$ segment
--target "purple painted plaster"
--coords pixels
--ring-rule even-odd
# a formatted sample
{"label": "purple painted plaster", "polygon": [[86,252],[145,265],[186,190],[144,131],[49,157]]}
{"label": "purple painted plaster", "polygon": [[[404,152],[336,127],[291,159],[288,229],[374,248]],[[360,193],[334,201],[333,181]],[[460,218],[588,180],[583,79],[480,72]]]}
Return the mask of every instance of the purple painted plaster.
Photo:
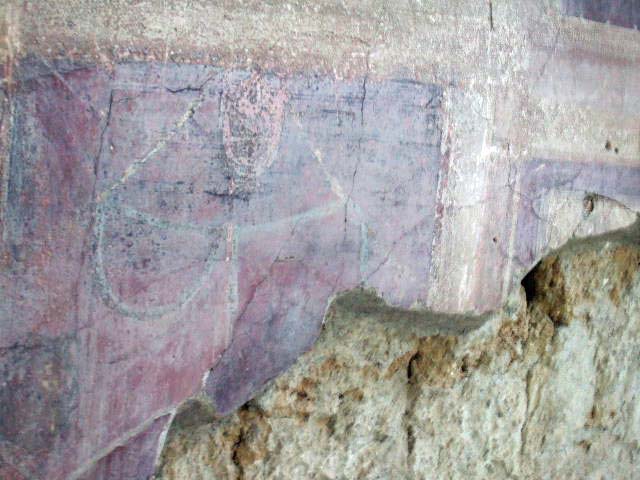
{"label": "purple painted plaster", "polygon": [[[124,478],[149,474],[169,411],[188,397],[205,390],[221,414],[231,412],[287,366],[316,339],[328,303],[335,294],[359,286],[372,287],[392,305],[406,308],[427,304],[432,250],[443,219],[442,193],[450,171],[449,153],[441,154],[443,88],[407,80],[336,80],[315,76],[287,78],[194,65],[118,64],[111,71],[91,66],[56,65],[56,75],[36,62],[22,64],[13,98],[7,200],[3,206],[0,326],[0,375],[10,389],[0,394],[0,453],[8,478]],[[533,161],[523,166],[520,199],[565,186],[610,195],[640,195],[638,169]],[[509,256],[523,256],[523,264],[539,253],[536,246],[524,247],[541,220],[528,212],[524,201],[516,227],[525,251],[486,250],[487,275],[501,275]],[[498,308],[501,298],[492,296],[486,308]],[[505,229],[512,223],[491,217]]]}
{"label": "purple painted plaster", "polygon": [[640,1],[636,0],[563,0],[562,5],[562,10],[564,14],[604,23],[608,23],[627,28],[640,29]]}

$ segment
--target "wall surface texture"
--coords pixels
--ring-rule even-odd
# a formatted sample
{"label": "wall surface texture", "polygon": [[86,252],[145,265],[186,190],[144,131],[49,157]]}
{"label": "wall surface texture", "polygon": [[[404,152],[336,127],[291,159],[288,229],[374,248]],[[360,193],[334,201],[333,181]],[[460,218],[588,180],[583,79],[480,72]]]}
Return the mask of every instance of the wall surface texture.
{"label": "wall surface texture", "polygon": [[[176,441],[183,402],[196,397],[206,419],[234,415],[228,428],[243,432],[249,422],[263,420],[251,399],[314,345],[334,298],[355,298],[351,306],[391,317],[406,326],[396,340],[371,333],[374,344],[386,338],[408,352],[417,341],[416,369],[428,361],[457,363],[462,347],[509,316],[521,349],[511,371],[499,362],[506,354],[490,351],[484,388],[502,391],[495,382],[541,382],[533,364],[558,358],[529,344],[539,326],[558,332],[545,345],[581,340],[597,346],[588,366],[596,379],[613,371],[597,362],[609,313],[633,330],[633,297],[621,286],[616,302],[595,320],[546,320],[526,306],[513,307],[522,279],[544,256],[570,242],[613,235],[623,254],[601,245],[603,256],[629,258],[629,286],[638,268],[632,253],[640,208],[640,13],[637,0],[337,1],[27,1],[8,0],[0,8],[0,477],[12,479],[148,479],[164,460],[163,474],[187,468],[163,449],[169,437]],[[526,419],[520,464],[496,442],[486,466],[506,472],[539,472],[545,462],[533,454],[544,411],[515,394],[511,422]],[[618,419],[620,442],[620,476],[637,468],[637,415],[627,422]],[[396,466],[410,478],[412,465],[426,465],[424,429],[406,442],[408,463]],[[342,456],[322,467],[311,457],[305,468],[331,478],[357,476]],[[632,364],[601,393],[623,388],[637,404],[637,366]],[[416,376],[402,401],[415,404],[407,415],[418,424],[427,415]],[[207,460],[211,468],[244,469],[237,448]],[[364,333],[356,322],[344,347],[353,349]],[[631,362],[634,345],[618,342],[620,361]],[[443,386],[445,392],[478,381],[480,374],[464,374],[465,381]],[[552,396],[565,380],[550,380],[539,393]],[[318,351],[340,348],[324,337]],[[487,405],[487,422],[502,422]],[[285,433],[274,425],[271,443]],[[365,468],[355,453],[345,453],[359,467]],[[496,426],[496,436],[516,431]],[[472,408],[468,421],[480,421]]]}
{"label": "wall surface texture", "polygon": [[467,334],[433,333],[431,323],[354,311],[348,297],[340,300],[331,311],[317,344],[256,398],[222,421],[215,421],[209,406],[193,401],[179,413],[170,432],[159,475],[162,479],[343,479],[594,478],[635,479],[640,465],[640,246],[609,240],[575,245],[547,258],[533,271],[519,295],[515,295],[502,313],[491,317],[481,328]]}

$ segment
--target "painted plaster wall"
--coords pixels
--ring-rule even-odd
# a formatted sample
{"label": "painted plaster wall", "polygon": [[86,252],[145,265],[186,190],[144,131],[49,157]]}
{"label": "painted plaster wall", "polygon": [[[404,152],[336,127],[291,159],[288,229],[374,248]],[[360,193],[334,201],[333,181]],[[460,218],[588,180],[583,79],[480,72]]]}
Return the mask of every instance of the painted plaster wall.
{"label": "painted plaster wall", "polygon": [[374,289],[391,307],[450,314],[451,328],[481,323],[483,313],[499,310],[540,257],[571,239],[631,226],[640,207],[640,39],[636,27],[617,20],[616,11],[594,12],[574,2],[233,2],[9,2],[3,5],[1,153],[2,159],[0,308],[2,380],[1,472],[10,478],[142,478],[152,472],[175,409],[191,395],[206,394],[220,415],[234,411],[314,344],[330,301],[338,293],[361,286]]}

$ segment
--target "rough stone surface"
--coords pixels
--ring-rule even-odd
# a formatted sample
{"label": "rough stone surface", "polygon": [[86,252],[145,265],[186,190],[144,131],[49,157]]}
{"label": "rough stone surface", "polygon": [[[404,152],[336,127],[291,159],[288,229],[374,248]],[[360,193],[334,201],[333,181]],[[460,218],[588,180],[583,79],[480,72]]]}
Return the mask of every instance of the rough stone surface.
{"label": "rough stone surface", "polygon": [[407,319],[353,312],[353,295],[340,299],[329,314],[317,344],[263,392],[226,419],[214,420],[205,402],[192,401],[178,414],[169,435],[158,478],[167,479],[315,478],[319,479],[430,478],[636,478],[640,465],[640,243],[601,240],[573,245],[544,259],[524,280],[524,287],[501,314],[492,316],[481,328],[465,334],[433,334],[437,318],[424,318],[407,328]]}
{"label": "rough stone surface", "polygon": [[331,299],[356,287],[376,290],[375,310],[417,321],[431,311],[450,314],[438,321],[440,331],[457,332],[481,324],[486,313],[499,310],[527,271],[545,254],[571,240],[629,227],[640,209],[640,33],[620,20],[636,2],[542,1],[412,0],[222,1],[189,0],[28,2],[9,0],[0,4],[0,422],[0,472],[12,479],[146,478],[151,474],[177,406],[192,396],[207,395],[218,415],[227,414],[246,402],[314,343]]}

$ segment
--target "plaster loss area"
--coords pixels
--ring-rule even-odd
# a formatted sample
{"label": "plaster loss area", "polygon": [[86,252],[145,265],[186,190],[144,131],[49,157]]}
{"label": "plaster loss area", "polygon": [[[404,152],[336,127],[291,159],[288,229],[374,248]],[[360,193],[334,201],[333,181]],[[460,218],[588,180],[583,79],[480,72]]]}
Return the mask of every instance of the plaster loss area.
{"label": "plaster loss area", "polygon": [[227,418],[214,418],[214,407],[198,400],[188,401],[175,418],[164,448],[157,477],[163,479],[272,479],[295,478],[333,479],[530,478],[634,478],[640,469],[640,245],[636,242],[608,237],[570,245],[542,260],[523,280],[523,286],[500,313],[487,317],[478,329],[470,319],[443,319],[437,316],[408,319],[394,312],[367,308],[372,299],[364,293],[344,296],[333,303],[316,345],[255,398]]}

